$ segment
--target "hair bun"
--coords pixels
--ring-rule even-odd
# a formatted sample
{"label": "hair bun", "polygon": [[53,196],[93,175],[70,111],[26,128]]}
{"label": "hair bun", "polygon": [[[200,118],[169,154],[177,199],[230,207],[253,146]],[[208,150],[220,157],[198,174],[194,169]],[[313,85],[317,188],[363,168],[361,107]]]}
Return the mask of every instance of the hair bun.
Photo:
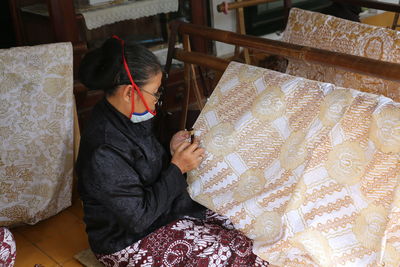
{"label": "hair bun", "polygon": [[121,71],[122,65],[122,47],[119,41],[114,38],[110,38],[104,42],[102,46],[87,53],[82,60],[79,69],[79,77],[81,82],[87,87],[91,90],[106,90],[114,87],[117,74]]}

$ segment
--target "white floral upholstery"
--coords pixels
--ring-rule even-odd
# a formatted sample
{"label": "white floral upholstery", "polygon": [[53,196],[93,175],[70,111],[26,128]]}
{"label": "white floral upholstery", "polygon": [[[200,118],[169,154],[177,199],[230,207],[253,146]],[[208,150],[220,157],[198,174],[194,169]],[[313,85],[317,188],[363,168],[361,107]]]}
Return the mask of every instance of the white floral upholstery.
{"label": "white floral upholstery", "polygon": [[70,205],[71,199],[73,156],[73,88],[72,65],[72,46],[68,42],[30,47],[22,47],[0,50],[0,158],[0,226],[6,226],[26,223],[33,224],[55,214]]}
{"label": "white floral upholstery", "polygon": [[[291,10],[287,26],[283,36],[282,40],[286,42],[332,51],[395,63],[400,63],[400,32],[393,30],[350,21],[314,12],[293,8]],[[400,102],[400,83],[381,79],[356,73],[344,71],[336,68],[315,64],[311,64],[296,60],[290,60],[287,69],[287,73],[296,76],[303,77],[314,80],[333,83],[338,86],[342,86],[348,88],[353,88],[361,91],[384,95],[391,98],[396,101]]]}
{"label": "white floral upholstery", "polygon": [[400,104],[384,97],[338,87],[332,84],[313,81],[238,63],[232,62],[225,72],[194,126],[206,151],[206,156],[199,168],[189,173],[188,177],[190,194],[198,202],[230,219],[238,229],[254,240],[254,253],[273,264],[281,266],[377,266],[383,263],[387,266],[398,266],[400,256]]}

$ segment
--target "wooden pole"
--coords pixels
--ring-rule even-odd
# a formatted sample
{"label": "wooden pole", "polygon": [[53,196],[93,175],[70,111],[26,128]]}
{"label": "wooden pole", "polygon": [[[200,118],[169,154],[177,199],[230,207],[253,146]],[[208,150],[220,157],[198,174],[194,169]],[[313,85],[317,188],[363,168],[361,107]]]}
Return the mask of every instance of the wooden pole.
{"label": "wooden pole", "polygon": [[[186,128],[187,115],[188,111],[189,102],[191,85],[191,75],[190,64],[186,62],[184,64],[184,79],[185,83],[184,94],[183,99],[182,112],[180,120],[180,130],[182,130]],[[185,34],[183,36],[183,48],[186,52],[190,50],[190,42],[189,35]]]}
{"label": "wooden pole", "polygon": [[[204,106],[202,102],[202,98],[199,87],[197,81],[197,77],[195,69],[193,64],[190,64],[191,78],[191,83],[194,85],[192,86],[197,103],[197,104],[200,110],[202,110]],[[186,51],[191,52],[191,47],[190,42],[188,42]],[[190,88],[187,89],[190,90]]]}
{"label": "wooden pole", "polygon": [[215,70],[222,72],[224,72],[228,65],[229,65],[229,61],[224,59],[218,58],[214,56],[208,55],[202,53],[194,52],[189,52],[182,50],[184,49],[175,48],[174,51],[174,58],[180,61],[189,63],[206,67]]}
{"label": "wooden pole", "polygon": [[[181,118],[180,123],[180,128],[181,130],[186,128],[187,117],[190,95],[190,91],[193,89],[197,104],[200,110],[203,110],[204,105],[202,101],[202,97],[200,91],[197,81],[197,77],[194,65],[184,60],[185,64],[184,69],[185,88],[183,102]],[[191,52],[191,48],[189,35],[183,35],[183,47],[185,52],[189,53]]]}
{"label": "wooden pole", "polygon": [[[243,7],[241,7],[236,10],[237,26],[237,33],[245,35],[246,34],[244,16],[244,11]],[[244,56],[244,60],[246,64],[250,64],[251,63],[250,60],[249,50],[246,48],[244,48],[243,52]],[[235,50],[237,50],[237,53],[240,54],[240,47],[236,45]],[[238,2],[236,3],[240,3],[243,1],[241,0],[235,0]]]}

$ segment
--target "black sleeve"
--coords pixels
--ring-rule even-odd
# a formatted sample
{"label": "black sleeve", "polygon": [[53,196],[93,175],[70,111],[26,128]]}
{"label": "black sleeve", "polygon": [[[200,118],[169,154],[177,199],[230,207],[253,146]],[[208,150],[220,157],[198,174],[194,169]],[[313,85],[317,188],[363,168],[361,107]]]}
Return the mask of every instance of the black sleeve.
{"label": "black sleeve", "polygon": [[170,209],[173,201],[186,190],[187,185],[186,180],[177,166],[171,163],[160,175],[155,183],[146,187],[140,182],[141,180],[138,174],[127,162],[117,149],[109,146],[102,146],[94,152],[93,156],[89,165],[88,170],[91,174],[91,179],[86,179],[85,187],[92,192],[92,196],[109,210],[114,217],[118,220],[121,225],[133,233],[139,233],[144,231],[149,228],[158,217]]}

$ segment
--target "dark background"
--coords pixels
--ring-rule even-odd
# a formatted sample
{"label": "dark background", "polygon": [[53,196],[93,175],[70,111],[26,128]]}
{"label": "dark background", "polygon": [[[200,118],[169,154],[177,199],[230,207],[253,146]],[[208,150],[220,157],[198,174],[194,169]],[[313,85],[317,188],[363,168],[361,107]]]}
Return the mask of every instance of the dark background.
{"label": "dark background", "polygon": [[15,39],[13,30],[13,26],[9,8],[9,5],[7,0],[1,0],[0,3],[0,31],[1,35],[0,42],[0,48],[7,48],[15,46]]}

